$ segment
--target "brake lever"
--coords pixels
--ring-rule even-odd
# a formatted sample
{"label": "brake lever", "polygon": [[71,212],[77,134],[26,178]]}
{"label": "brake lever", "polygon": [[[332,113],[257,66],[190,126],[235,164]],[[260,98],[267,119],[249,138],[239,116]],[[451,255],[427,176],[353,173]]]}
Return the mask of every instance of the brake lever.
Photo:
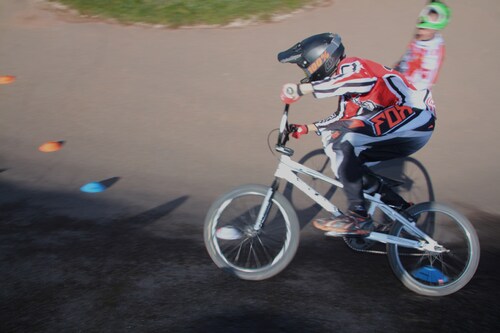
{"label": "brake lever", "polygon": [[276,150],[286,155],[291,156],[293,155],[293,150],[290,148],[286,147],[286,144],[289,140],[289,135],[290,133],[289,128],[290,126],[288,120],[288,113],[290,105],[286,103],[282,119],[282,122],[280,126],[280,132],[278,136],[278,141],[276,146],[275,147]]}

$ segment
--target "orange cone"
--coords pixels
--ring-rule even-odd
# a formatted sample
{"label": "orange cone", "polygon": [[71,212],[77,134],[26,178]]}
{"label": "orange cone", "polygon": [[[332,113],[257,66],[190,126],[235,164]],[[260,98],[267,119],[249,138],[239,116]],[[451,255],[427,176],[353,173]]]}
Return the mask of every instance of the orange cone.
{"label": "orange cone", "polygon": [[39,151],[44,152],[54,152],[59,150],[62,148],[64,141],[57,141],[59,142],[54,141],[50,141],[41,145],[38,149]]}
{"label": "orange cone", "polygon": [[13,76],[8,75],[6,76],[0,76],[0,84],[9,84],[15,81],[15,77]]}

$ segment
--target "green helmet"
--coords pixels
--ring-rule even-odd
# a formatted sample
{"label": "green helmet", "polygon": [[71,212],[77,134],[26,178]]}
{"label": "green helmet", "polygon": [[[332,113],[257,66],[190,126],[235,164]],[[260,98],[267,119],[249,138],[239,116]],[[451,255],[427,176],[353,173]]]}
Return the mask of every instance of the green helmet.
{"label": "green helmet", "polygon": [[446,5],[440,2],[430,2],[421,12],[419,16],[419,20],[416,28],[420,28],[436,30],[441,30],[446,27],[450,19],[451,11]]}

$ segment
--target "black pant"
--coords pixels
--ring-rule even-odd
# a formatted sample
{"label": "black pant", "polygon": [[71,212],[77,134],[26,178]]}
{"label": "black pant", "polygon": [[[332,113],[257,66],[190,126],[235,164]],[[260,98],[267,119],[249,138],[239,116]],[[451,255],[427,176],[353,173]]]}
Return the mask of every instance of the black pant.
{"label": "black pant", "polygon": [[371,138],[363,134],[350,132],[344,132],[339,136],[331,140],[331,144],[324,149],[332,149],[336,156],[335,165],[332,163],[335,172],[344,186],[344,190],[348,200],[350,210],[359,210],[359,206],[364,207],[363,184],[364,164],[370,162],[376,162],[409,156],[424,146],[430,138],[432,132],[423,132],[412,131],[389,135],[385,137],[375,137]]}

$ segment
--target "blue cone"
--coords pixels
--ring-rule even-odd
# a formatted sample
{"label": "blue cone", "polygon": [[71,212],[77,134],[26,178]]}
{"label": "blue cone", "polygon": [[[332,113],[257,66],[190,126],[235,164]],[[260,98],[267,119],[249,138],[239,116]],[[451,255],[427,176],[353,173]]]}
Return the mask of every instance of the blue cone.
{"label": "blue cone", "polygon": [[102,184],[99,182],[91,182],[87,184],[86,184],[79,189],[83,192],[92,193],[96,193],[104,191],[107,187]]}
{"label": "blue cone", "polygon": [[413,271],[412,274],[415,278],[419,279],[426,282],[442,284],[447,282],[450,280],[449,279],[443,272],[436,268],[431,266],[424,266]]}

